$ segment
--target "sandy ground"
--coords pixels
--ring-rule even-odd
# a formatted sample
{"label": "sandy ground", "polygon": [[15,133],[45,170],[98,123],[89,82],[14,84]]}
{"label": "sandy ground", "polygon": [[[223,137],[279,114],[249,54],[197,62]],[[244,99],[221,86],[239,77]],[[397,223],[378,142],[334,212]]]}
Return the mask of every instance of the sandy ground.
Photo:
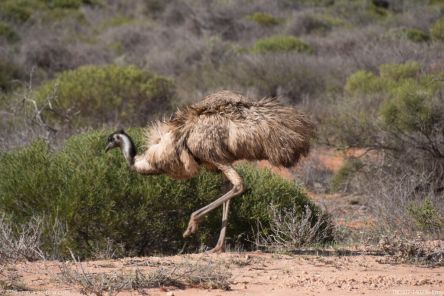
{"label": "sandy ground", "polygon": [[[432,268],[403,264],[392,265],[387,263],[387,257],[366,255],[348,256],[282,255],[259,253],[227,253],[223,254],[200,254],[163,257],[127,258],[115,260],[90,261],[82,264],[86,272],[94,273],[117,272],[126,272],[136,269],[144,271],[185,262],[192,264],[210,264],[220,267],[225,272],[231,274],[230,280],[230,290],[190,288],[180,289],[172,287],[165,287],[135,291],[123,291],[119,295],[203,295],[227,295],[231,296],[246,295],[376,295],[444,295],[444,267]],[[13,265],[8,268],[10,272],[14,272],[16,277],[29,291],[9,291],[9,295],[81,295],[79,286],[66,283],[61,276],[60,262],[46,261],[45,262],[21,263]],[[72,268],[76,267],[72,264],[67,264]]]}

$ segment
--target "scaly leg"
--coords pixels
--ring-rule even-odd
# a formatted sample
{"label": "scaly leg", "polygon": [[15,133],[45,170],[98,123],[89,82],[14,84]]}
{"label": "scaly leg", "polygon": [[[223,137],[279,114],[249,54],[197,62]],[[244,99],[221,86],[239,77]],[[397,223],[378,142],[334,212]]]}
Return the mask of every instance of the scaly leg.
{"label": "scaly leg", "polygon": [[215,164],[224,174],[233,185],[233,188],[221,197],[204,207],[192,213],[188,226],[183,236],[186,237],[193,233],[197,230],[198,223],[201,218],[206,214],[211,211],[223,204],[222,223],[222,227],[218,242],[216,246],[212,251],[220,251],[222,248],[224,242],[228,216],[229,208],[229,200],[234,197],[241,195],[244,191],[244,187],[242,179],[236,171],[231,165]]}
{"label": "scaly leg", "polygon": [[228,216],[230,200],[228,200],[223,204],[222,223],[222,227],[218,241],[216,245],[213,249],[209,250],[208,253],[218,253],[223,252],[225,251],[225,247],[224,243],[227,225],[228,223]]}

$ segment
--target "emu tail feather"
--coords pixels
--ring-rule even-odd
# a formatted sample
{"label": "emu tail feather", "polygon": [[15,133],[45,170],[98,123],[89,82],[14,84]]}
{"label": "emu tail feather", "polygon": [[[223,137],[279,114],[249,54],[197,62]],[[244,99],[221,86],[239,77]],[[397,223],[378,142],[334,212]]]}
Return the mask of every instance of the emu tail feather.
{"label": "emu tail feather", "polygon": [[288,167],[295,165],[301,156],[305,156],[308,152],[310,147],[310,142],[314,135],[314,126],[305,115],[299,112],[295,108],[282,106],[272,100],[262,100],[258,102],[253,103],[251,107],[245,110],[245,120],[239,121],[233,120],[230,126],[229,133],[229,144],[228,146],[236,158],[252,159],[267,159],[274,165]]}
{"label": "emu tail feather", "polygon": [[177,143],[183,143],[194,159],[199,162],[220,163],[230,163],[234,161],[243,159],[250,160],[269,160],[273,165],[289,167],[297,163],[300,157],[308,153],[310,146],[310,142],[314,135],[314,126],[307,117],[292,107],[283,106],[271,99],[265,99],[254,102],[240,95],[227,91],[221,91],[208,96],[204,100],[178,111],[168,123],[174,133]]}

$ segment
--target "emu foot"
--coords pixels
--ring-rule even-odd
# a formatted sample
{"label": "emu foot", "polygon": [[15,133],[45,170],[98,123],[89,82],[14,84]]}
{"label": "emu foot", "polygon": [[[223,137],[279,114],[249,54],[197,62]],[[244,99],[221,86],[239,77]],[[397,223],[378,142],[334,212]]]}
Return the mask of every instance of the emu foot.
{"label": "emu foot", "polygon": [[217,244],[213,249],[209,249],[211,250],[204,252],[210,254],[215,253],[219,254],[225,252],[225,248],[224,248],[223,244]]}
{"label": "emu foot", "polygon": [[197,232],[196,231],[198,227],[198,221],[196,219],[192,218],[191,218],[189,222],[188,226],[186,230],[183,234],[183,236],[184,238],[189,236],[195,232]]}

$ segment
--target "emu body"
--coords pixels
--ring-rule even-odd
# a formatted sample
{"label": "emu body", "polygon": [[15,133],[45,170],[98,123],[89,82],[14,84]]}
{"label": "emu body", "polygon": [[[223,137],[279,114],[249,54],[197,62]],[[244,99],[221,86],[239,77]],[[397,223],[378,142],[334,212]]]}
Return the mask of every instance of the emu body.
{"label": "emu body", "polygon": [[132,139],[122,130],[109,135],[106,151],[119,146],[131,169],[143,175],[166,174],[175,179],[184,179],[194,177],[202,166],[221,171],[232,184],[232,189],[222,196],[208,205],[192,213],[184,237],[196,232],[199,221],[205,214],[222,205],[222,227],[217,245],[209,252],[223,252],[230,200],[234,197],[239,196],[244,192],[243,180],[234,168],[233,163],[238,160],[269,160],[273,165],[289,167],[296,164],[300,157],[309,153],[310,141],[314,134],[313,126],[306,116],[292,107],[283,106],[271,99],[264,99],[257,101],[251,101],[247,98],[229,91],[221,91],[208,96],[201,101],[176,112],[170,120],[154,122],[146,131],[147,150],[138,156]]}

